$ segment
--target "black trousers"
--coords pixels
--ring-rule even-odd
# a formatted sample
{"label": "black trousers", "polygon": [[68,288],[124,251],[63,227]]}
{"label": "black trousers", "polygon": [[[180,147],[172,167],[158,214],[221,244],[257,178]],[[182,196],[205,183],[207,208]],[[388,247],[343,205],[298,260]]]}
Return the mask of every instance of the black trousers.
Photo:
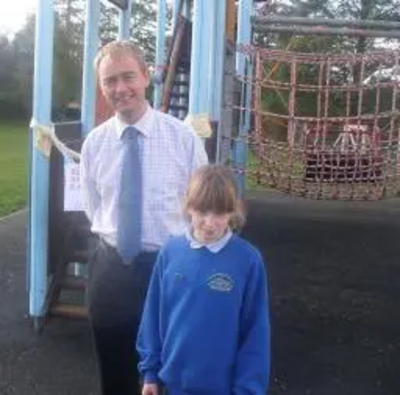
{"label": "black trousers", "polygon": [[91,257],[89,263],[88,292],[88,306],[89,318],[92,330],[99,369],[102,395],[132,395],[141,394],[140,379],[137,368],[138,358],[135,347],[137,334],[143,309],[144,302],[152,271],[157,256],[155,252],[141,253],[131,265],[124,265],[116,250],[98,237],[93,243]]}

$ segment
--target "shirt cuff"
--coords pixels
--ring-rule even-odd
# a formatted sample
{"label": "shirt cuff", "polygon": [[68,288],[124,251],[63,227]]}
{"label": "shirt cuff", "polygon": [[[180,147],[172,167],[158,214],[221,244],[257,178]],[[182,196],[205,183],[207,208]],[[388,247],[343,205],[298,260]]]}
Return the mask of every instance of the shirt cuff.
{"label": "shirt cuff", "polygon": [[158,376],[157,373],[153,372],[146,372],[144,376],[144,383],[147,384],[155,384],[159,382]]}

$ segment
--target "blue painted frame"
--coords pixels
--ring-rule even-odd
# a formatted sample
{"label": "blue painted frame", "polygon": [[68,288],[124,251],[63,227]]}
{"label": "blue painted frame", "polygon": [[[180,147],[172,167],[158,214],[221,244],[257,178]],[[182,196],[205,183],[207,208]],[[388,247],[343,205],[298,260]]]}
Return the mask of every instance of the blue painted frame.
{"label": "blue painted frame", "polygon": [[[239,134],[234,149],[234,167],[240,171],[236,175],[240,196],[243,196],[246,185],[246,174],[241,170],[245,170],[247,161],[247,139],[250,128],[250,112],[241,112],[239,127]],[[238,7],[238,22],[237,45],[247,45],[251,43],[251,21],[253,6],[253,0],[240,0]],[[236,56],[236,70],[238,76],[246,76],[246,61],[249,61],[243,53],[238,52]],[[245,90],[243,86],[242,93],[242,105],[247,108],[249,108],[251,101],[251,90],[248,86],[246,98],[245,96],[244,98]]]}
{"label": "blue painted frame", "polygon": [[99,0],[87,0],[84,39],[83,79],[82,88],[81,114],[82,130],[83,136],[86,136],[95,124],[95,109],[96,87],[96,74],[94,71],[94,61],[99,45],[99,34],[98,29],[100,18],[100,5]]}
{"label": "blue painted frame", "polygon": [[167,9],[166,0],[157,0],[157,27],[156,44],[155,67],[155,75],[153,79],[154,84],[153,103],[154,108],[159,109],[161,105],[162,93],[162,89],[161,76],[163,72],[165,65],[165,33],[166,19]]}
{"label": "blue painted frame", "polygon": [[[48,288],[47,272],[48,268],[48,242],[49,194],[49,158],[35,146],[35,135],[33,137],[31,165],[30,200],[30,238],[28,247],[30,260],[29,293],[29,312],[32,317],[42,317]],[[33,91],[33,117],[40,124],[47,125],[51,124],[52,90],[53,55],[54,20],[53,7],[53,0],[38,0],[37,6],[36,23]]]}
{"label": "blue painted frame", "polygon": [[[225,1],[193,0],[193,9],[191,0],[186,0],[183,12],[189,17],[192,10],[193,27],[191,60],[192,66],[189,85],[190,96],[189,105],[189,114],[208,114],[210,119],[219,121],[221,116],[225,29],[226,6]],[[31,166],[29,200],[28,260],[29,312],[31,317],[40,318],[45,314],[44,310],[48,287],[48,254],[49,158],[34,145],[35,136],[31,136]],[[47,125],[51,123],[54,26],[53,0],[37,0],[35,48],[35,65],[33,89],[33,116],[39,124]],[[96,77],[93,64],[99,45],[100,0],[87,0],[84,40],[84,62],[83,66],[81,114],[82,135],[86,136],[95,123]],[[156,51],[156,69],[163,66],[165,61],[165,42],[166,0],[158,0],[157,36]],[[240,0],[238,16],[238,43],[246,44],[250,42],[251,28],[251,12],[254,0]],[[130,0],[128,10],[120,11],[119,38],[128,38],[132,4]],[[236,145],[235,156],[236,166],[246,166],[246,144],[244,138]],[[250,119],[249,114],[242,119],[239,132],[241,137],[246,137],[249,131]],[[237,73],[243,75],[245,71],[245,55],[237,54]],[[156,85],[154,95],[154,104],[158,109],[161,98],[161,85]],[[239,188],[243,193],[245,185],[245,175],[239,175]],[[174,5],[176,15],[178,0],[175,0]],[[250,104],[250,91],[245,99]]]}

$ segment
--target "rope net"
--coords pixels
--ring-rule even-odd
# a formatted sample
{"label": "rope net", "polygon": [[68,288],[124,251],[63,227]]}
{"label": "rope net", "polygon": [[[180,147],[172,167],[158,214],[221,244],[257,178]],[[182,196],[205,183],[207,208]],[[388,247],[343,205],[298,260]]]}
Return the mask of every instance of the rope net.
{"label": "rope net", "polygon": [[316,199],[373,200],[396,196],[399,192],[400,164],[399,140],[400,136],[399,86],[400,82],[399,51],[383,51],[357,55],[301,53],[281,50],[262,49],[250,46],[243,46],[236,49],[247,56],[252,71],[239,79],[242,95],[251,87],[252,99],[245,104],[231,104],[231,108],[243,117],[245,113],[250,114],[250,133],[246,141],[249,148],[249,163],[247,169],[247,176],[261,186],[274,188],[292,194]]}

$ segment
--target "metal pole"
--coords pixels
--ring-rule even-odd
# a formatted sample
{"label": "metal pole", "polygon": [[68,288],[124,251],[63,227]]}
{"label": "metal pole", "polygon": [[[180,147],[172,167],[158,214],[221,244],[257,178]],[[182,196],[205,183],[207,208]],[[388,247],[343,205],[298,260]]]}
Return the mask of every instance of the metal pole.
{"label": "metal pole", "polygon": [[400,38],[400,32],[391,31],[375,30],[363,30],[359,29],[343,28],[335,28],[319,26],[311,27],[286,26],[266,25],[258,25],[253,25],[255,31],[262,32],[288,33],[300,35],[332,36],[364,37],[371,37],[396,38]]}
{"label": "metal pole", "polygon": [[299,17],[265,16],[254,16],[252,19],[252,23],[261,25],[265,24],[270,25],[270,24],[293,25],[318,26],[325,26],[348,27],[357,28],[355,27],[366,28],[376,28],[392,30],[400,30],[400,22],[386,21],[362,20],[351,20],[335,19],[317,18]]}
{"label": "metal pole", "polygon": [[118,37],[120,40],[124,39],[128,39],[130,34],[130,25],[132,9],[132,0],[128,0],[127,3],[127,8],[124,10],[120,9],[119,12],[119,24]]}
{"label": "metal pole", "polygon": [[182,9],[182,13],[184,17],[190,20],[191,0],[184,0],[183,2]]}
{"label": "metal pole", "polygon": [[[247,65],[246,69],[247,79],[251,81],[251,80],[253,76],[253,59],[249,57],[247,60]],[[249,109],[251,105],[252,91],[252,85],[248,83],[246,91],[246,102],[245,100],[246,105],[246,109]],[[249,130],[250,132],[251,120],[251,112],[246,110],[245,114],[244,127],[248,134]]]}
{"label": "metal pole", "polygon": [[194,0],[193,22],[192,41],[191,66],[189,104],[189,114],[194,114],[207,113],[208,109],[208,84],[204,82],[204,76],[208,76],[209,72],[210,43],[211,41],[209,24],[210,22],[207,6],[210,2],[206,0]]}
{"label": "metal pole", "polygon": [[166,15],[167,9],[166,4],[166,0],[158,0],[157,5],[158,12],[157,13],[157,24],[156,47],[155,63],[154,94],[154,102],[153,104],[154,108],[159,109],[161,105],[162,87],[162,74],[164,70],[165,64],[165,37]]}
{"label": "metal pole", "polygon": [[[247,120],[246,115],[242,113],[240,117],[238,138],[234,147],[234,165],[238,170],[236,176],[240,195],[243,196],[245,189],[246,180],[244,172],[247,160],[247,140],[249,129],[246,120]],[[251,43],[251,20],[253,5],[253,0],[240,0],[238,7],[238,20],[237,45],[247,45]],[[238,52],[236,60],[236,68],[238,76],[245,76],[245,64],[246,58],[244,54]],[[246,105],[248,100],[246,93],[245,87],[243,82],[241,96],[242,103]]]}
{"label": "metal pole", "polygon": [[[100,0],[87,0],[84,39],[84,49],[83,68],[82,85],[81,120],[82,128],[81,133],[83,138],[95,127],[96,103],[96,90],[97,86],[96,82],[97,78],[94,68],[94,59],[99,47],[99,34],[98,29],[100,18]],[[77,276],[84,276],[86,271],[86,266],[76,263],[74,266],[74,274]]]}
{"label": "metal pole", "polygon": [[[239,45],[243,44],[244,45],[250,44],[251,40],[251,14],[253,2],[252,0],[239,0],[238,8],[237,25],[237,44]],[[243,76],[245,69],[245,55],[239,52],[238,52],[236,56],[236,71],[239,76]]]}
{"label": "metal pole", "polygon": [[213,74],[215,75],[215,86],[211,87],[214,93],[213,98],[213,115],[215,120],[220,120],[221,116],[222,104],[222,92],[224,67],[225,55],[225,28],[226,10],[226,1],[219,1],[216,11],[216,23],[217,29],[216,33],[215,48],[216,58],[215,56],[214,70]]}
{"label": "metal pole", "polygon": [[179,9],[181,0],[173,0],[173,9],[172,22],[172,26],[174,27],[176,23],[178,14],[179,13]]}
{"label": "metal pole", "polygon": [[210,89],[213,93],[212,98],[212,108],[211,110],[212,120],[217,123],[217,130],[213,131],[217,133],[216,140],[216,162],[219,164],[221,144],[221,132],[222,96],[222,91],[224,76],[225,46],[225,30],[226,8],[226,1],[219,1],[216,5],[214,26],[216,27],[216,33],[214,55],[215,56],[213,64],[214,86],[212,84]]}
{"label": "metal pole", "polygon": [[217,31],[219,26],[217,26],[217,18],[218,6],[216,2],[211,2],[207,11],[210,16],[210,40],[211,38],[210,47],[210,52],[208,68],[210,72],[206,75],[207,79],[208,89],[208,112],[214,121],[215,110],[214,105],[214,95],[215,89],[218,89],[216,85],[216,79],[215,70],[216,62],[218,55],[216,51]]}
{"label": "metal pole", "polygon": [[82,133],[84,137],[92,130],[95,124],[95,111],[96,89],[96,73],[93,69],[93,64],[99,45],[98,29],[100,18],[100,0],[87,0],[86,17],[84,39],[84,54],[83,67],[82,90],[82,100],[81,104],[82,112],[81,116],[82,128]]}
{"label": "metal pole", "polygon": [[[178,90],[179,93],[183,96],[185,95],[186,97],[181,97],[178,102],[180,106],[188,108],[189,104],[187,98],[189,96],[184,94],[190,89],[186,86],[180,86]],[[186,19],[190,20],[191,18],[190,12],[191,10],[191,0],[183,0],[182,9],[182,14]],[[189,81],[190,69],[188,73],[182,73],[180,76],[180,81],[183,83],[188,83]],[[181,110],[179,116],[182,119],[186,115],[187,111]]]}
{"label": "metal pole", "polygon": [[[49,204],[49,159],[33,142],[32,151],[32,160],[30,217],[30,265],[29,311],[31,316],[37,320],[44,316],[44,308],[48,285],[48,222],[49,214],[48,210]],[[37,5],[34,65],[33,98],[33,117],[40,124],[49,125],[51,121],[52,90],[54,21],[53,0],[38,0]]]}

